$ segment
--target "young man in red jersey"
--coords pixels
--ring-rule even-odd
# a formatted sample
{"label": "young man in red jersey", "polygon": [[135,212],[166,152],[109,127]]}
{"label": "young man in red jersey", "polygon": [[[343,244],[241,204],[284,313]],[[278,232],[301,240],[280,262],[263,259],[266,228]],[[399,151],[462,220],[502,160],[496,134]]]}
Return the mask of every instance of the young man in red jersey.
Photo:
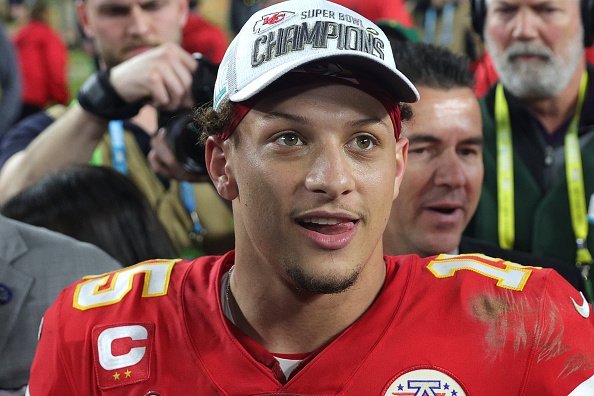
{"label": "young man in red jersey", "polygon": [[594,385],[594,320],[582,296],[553,271],[517,265],[484,256],[394,257],[383,256],[382,235],[407,162],[407,139],[400,136],[401,102],[414,102],[419,96],[410,82],[397,70],[387,38],[374,24],[345,8],[323,0],[296,0],[280,3],[254,14],[229,47],[219,70],[212,109],[205,109],[196,118],[204,129],[208,172],[220,196],[232,202],[237,249],[221,257],[204,257],[192,262],[154,260],[108,275],[86,279],[65,290],[45,317],[30,383],[30,394],[155,395],[209,394],[384,395],[590,394]]}

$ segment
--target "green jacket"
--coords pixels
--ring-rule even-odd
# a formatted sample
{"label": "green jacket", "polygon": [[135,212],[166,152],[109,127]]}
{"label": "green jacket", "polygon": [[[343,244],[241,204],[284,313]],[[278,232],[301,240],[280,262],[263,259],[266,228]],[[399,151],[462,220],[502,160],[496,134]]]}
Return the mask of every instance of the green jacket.
{"label": "green jacket", "polygon": [[[564,131],[558,131],[560,135],[557,143],[543,144],[549,146],[558,165],[552,168],[554,179],[548,185],[534,177],[533,169],[545,169],[544,150],[536,139],[545,142],[537,129],[538,125],[536,120],[517,104],[507,91],[506,96],[509,105],[512,130],[514,174],[515,234],[515,249],[562,260],[573,266],[576,260],[576,241],[571,221],[564,162],[563,139]],[[466,235],[498,244],[498,222],[496,154],[496,136],[494,116],[494,88],[481,101],[485,142],[484,153],[485,177],[480,202],[475,215],[465,233]],[[589,83],[580,121],[579,131],[587,207],[594,190],[594,71],[589,68]],[[587,243],[590,252],[594,255],[594,225],[589,224]],[[529,162],[519,156],[518,150],[525,152],[524,158],[530,158]]]}

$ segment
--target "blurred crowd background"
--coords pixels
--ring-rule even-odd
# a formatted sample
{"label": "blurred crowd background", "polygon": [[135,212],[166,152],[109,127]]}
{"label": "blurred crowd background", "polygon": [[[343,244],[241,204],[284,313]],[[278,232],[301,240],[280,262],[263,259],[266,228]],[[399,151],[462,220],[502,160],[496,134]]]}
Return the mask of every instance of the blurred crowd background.
{"label": "blurred crowd background", "polygon": [[[12,38],[27,23],[31,9],[40,3],[47,7],[47,22],[59,35],[68,49],[68,70],[67,74],[70,97],[74,96],[82,82],[96,69],[91,56],[92,52],[91,42],[82,37],[74,6],[75,0],[0,0],[0,12],[8,34]],[[451,41],[448,46],[456,52],[465,54],[475,59],[480,55],[480,40],[472,34],[470,26],[470,17],[468,0],[386,0],[400,5],[385,7],[395,9],[404,4],[408,12],[404,15],[394,18],[394,14],[379,17],[387,24],[393,24],[409,38],[419,39],[432,29],[426,24],[436,17],[436,39],[431,41],[437,42],[441,39]],[[265,0],[203,0],[195,2],[194,10],[207,20],[223,30],[230,40],[234,35],[235,24],[242,23],[244,17],[256,8],[267,4]],[[453,21],[449,27],[444,25],[445,20]],[[433,11],[437,12],[436,16],[431,15]],[[450,12],[453,18],[446,16]],[[448,9],[448,4],[453,6]],[[454,35],[448,39],[448,35]]]}
{"label": "blurred crowd background", "polygon": [[[92,49],[89,42],[84,39],[78,26],[76,12],[74,5],[75,0],[0,0],[0,14],[8,34],[11,38],[27,23],[30,10],[34,5],[41,4],[47,7],[47,17],[49,25],[62,39],[68,50],[68,61],[67,76],[70,98],[74,97],[83,81],[96,70],[93,58],[89,56]],[[230,0],[201,0],[196,7],[201,15],[230,34],[229,17]]]}

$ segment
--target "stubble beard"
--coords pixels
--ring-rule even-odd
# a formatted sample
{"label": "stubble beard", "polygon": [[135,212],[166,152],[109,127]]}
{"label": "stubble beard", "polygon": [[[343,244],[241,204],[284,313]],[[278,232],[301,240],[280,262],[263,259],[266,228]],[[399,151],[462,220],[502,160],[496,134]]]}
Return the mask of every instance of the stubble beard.
{"label": "stubble beard", "polygon": [[96,48],[95,46],[96,53],[107,68],[112,68],[116,66],[122,62],[122,59],[118,59],[111,51],[108,51],[103,48],[96,41],[95,43]]}
{"label": "stubble beard", "polygon": [[306,292],[312,294],[338,294],[343,292],[350,288],[358,279],[360,272],[359,268],[354,269],[351,273],[346,276],[330,275],[322,276],[306,272],[305,270],[295,263],[285,263],[285,269],[286,273],[300,292]]}
{"label": "stubble beard", "polygon": [[[491,56],[499,77],[505,88],[515,96],[522,99],[544,99],[558,95],[568,85],[578,66],[583,60],[583,30],[579,39],[574,40],[564,49],[562,54],[557,55],[547,47],[541,44],[534,43],[518,42],[505,49],[500,50],[487,34],[485,38],[486,49]],[[514,60],[514,56],[520,54],[530,54],[544,58],[540,63]]]}

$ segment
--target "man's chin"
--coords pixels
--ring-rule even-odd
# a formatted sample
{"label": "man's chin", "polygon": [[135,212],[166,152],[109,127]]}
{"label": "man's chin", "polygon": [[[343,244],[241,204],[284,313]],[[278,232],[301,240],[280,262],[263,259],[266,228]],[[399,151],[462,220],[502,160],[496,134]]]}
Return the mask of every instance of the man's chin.
{"label": "man's chin", "polygon": [[354,271],[349,275],[343,277],[339,277],[335,275],[317,275],[305,273],[301,268],[287,268],[287,274],[299,291],[311,294],[336,294],[344,292],[352,286],[356,281],[359,275],[359,271]]}
{"label": "man's chin", "polygon": [[[423,256],[426,257],[431,256],[435,256],[441,254],[457,254],[459,249],[460,239],[458,238],[448,238],[441,235],[435,235],[432,239],[428,241],[423,250],[424,252]],[[438,241],[438,244],[434,243]]]}

